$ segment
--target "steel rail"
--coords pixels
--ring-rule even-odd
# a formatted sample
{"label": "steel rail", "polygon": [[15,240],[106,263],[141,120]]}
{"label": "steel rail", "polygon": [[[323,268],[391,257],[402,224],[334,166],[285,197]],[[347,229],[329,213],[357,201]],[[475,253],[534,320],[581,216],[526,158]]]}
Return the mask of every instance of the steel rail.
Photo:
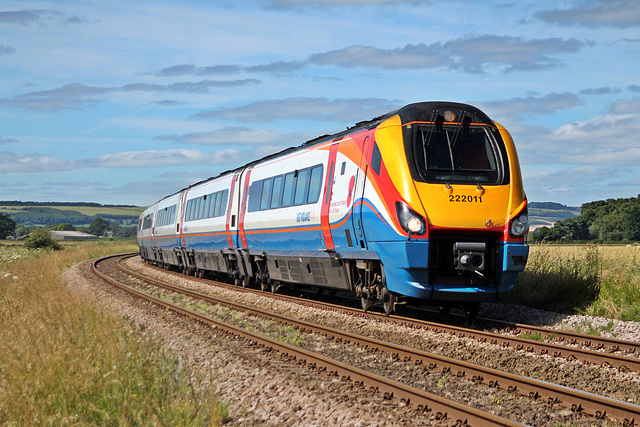
{"label": "steel rail", "polygon": [[436,420],[450,423],[454,425],[503,426],[522,426],[522,424],[430,393],[366,371],[320,355],[258,334],[209,317],[158,298],[130,287],[103,273],[97,267],[99,263],[117,256],[111,256],[96,260],[93,264],[93,270],[97,276],[119,288],[138,297],[201,323],[215,328],[236,336],[241,336],[264,347],[268,350],[275,350],[287,355],[292,360],[296,360],[300,364],[306,364],[313,368],[324,370],[334,375],[341,376],[343,381],[353,381],[355,385],[366,386],[372,389],[382,392],[387,399],[394,398],[399,399],[407,404],[416,406],[419,411],[433,413]]}
{"label": "steel rail", "polygon": [[[483,342],[487,342],[506,348],[513,348],[520,351],[565,358],[570,361],[577,360],[602,366],[616,368],[622,372],[629,371],[640,372],[640,358],[629,357],[559,344],[543,342],[525,338],[495,333],[440,323],[394,315],[388,316],[373,312],[363,312],[362,310],[328,303],[278,294],[273,297],[283,300],[294,301],[305,305],[318,307],[359,317],[369,318],[403,325],[412,328],[429,330],[440,333],[450,334],[459,337],[465,337]],[[608,342],[614,348],[625,349],[629,353],[636,352],[640,355],[640,343],[594,337],[575,333],[545,329],[545,333],[553,333],[559,337],[566,336],[565,343],[579,345],[578,338],[586,346],[595,342]],[[223,282],[212,281],[216,284],[240,291],[264,294],[264,291],[237,287]],[[520,325],[522,330],[528,325]],[[208,279],[206,283],[212,283]]]}
{"label": "steel rail", "polygon": [[500,388],[526,396],[543,399],[550,403],[557,403],[572,410],[581,411],[602,418],[604,415],[627,422],[640,418],[640,406],[593,394],[547,382],[512,374],[470,363],[387,342],[308,322],[212,296],[154,279],[131,270],[118,263],[119,268],[131,275],[159,287],[217,304],[223,305],[252,314],[271,318],[306,331],[316,332],[340,341],[355,343],[366,348],[376,348],[389,353],[397,359],[427,365],[432,369],[440,368],[459,377],[465,377],[477,383],[484,383],[490,387]]}

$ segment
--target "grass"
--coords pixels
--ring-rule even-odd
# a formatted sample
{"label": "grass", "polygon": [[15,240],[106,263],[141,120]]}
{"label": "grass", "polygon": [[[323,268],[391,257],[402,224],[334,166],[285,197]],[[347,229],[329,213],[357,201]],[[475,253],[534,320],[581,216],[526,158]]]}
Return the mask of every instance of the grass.
{"label": "grass", "polygon": [[604,246],[594,245],[574,246],[550,244],[531,245],[531,253],[525,270],[519,276],[509,302],[569,314],[584,314],[607,317],[615,319],[640,321],[640,250],[635,246]]}
{"label": "grass", "polygon": [[70,266],[82,260],[111,254],[137,250],[132,242],[110,242],[106,243],[78,243],[66,245],[65,250],[56,252],[26,251],[20,246],[0,246],[0,425],[219,425],[229,416],[226,407],[207,391],[190,381],[191,375],[180,366],[177,356],[166,352],[148,331],[109,313],[71,292],[61,278],[61,273]]}

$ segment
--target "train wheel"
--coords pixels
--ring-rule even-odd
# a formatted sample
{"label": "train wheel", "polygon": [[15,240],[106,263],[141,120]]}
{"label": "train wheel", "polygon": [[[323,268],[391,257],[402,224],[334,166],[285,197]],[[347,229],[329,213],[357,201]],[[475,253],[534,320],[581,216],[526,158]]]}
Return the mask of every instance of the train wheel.
{"label": "train wheel", "polygon": [[242,287],[244,288],[248,287],[250,279],[248,276],[246,276],[242,278]]}
{"label": "train wheel", "polygon": [[276,280],[271,282],[271,292],[275,294],[280,286],[280,282]]}
{"label": "train wheel", "polygon": [[384,312],[386,317],[395,312],[395,308],[397,297],[390,292],[389,292],[387,288],[385,287],[382,292],[382,297]]}
{"label": "train wheel", "polygon": [[362,308],[365,312],[369,310],[374,304],[375,300],[374,299],[370,299],[364,296],[362,296],[361,299]]}
{"label": "train wheel", "polygon": [[263,281],[261,284],[261,290],[265,292],[268,292],[270,289],[270,285],[267,281]]}

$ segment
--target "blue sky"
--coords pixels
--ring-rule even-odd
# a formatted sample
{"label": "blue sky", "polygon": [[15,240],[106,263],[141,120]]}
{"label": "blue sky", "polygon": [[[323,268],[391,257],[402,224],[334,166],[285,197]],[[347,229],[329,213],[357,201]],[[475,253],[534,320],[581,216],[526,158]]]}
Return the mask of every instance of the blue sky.
{"label": "blue sky", "polygon": [[483,1],[381,0],[59,1],[4,0],[0,8],[0,200],[79,201],[145,206],[192,183],[236,167],[264,155],[349,126],[415,101],[444,100],[475,104],[510,130],[518,149],[529,201],[554,201],[574,206],[593,200],[637,196],[640,192],[640,3],[636,0],[551,0]]}

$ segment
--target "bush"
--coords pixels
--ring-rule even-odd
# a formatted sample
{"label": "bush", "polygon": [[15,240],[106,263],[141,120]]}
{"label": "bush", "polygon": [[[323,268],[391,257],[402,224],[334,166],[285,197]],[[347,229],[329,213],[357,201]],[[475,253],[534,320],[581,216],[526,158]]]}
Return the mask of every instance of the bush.
{"label": "bush", "polygon": [[58,250],[62,249],[61,245],[53,238],[49,230],[39,229],[32,232],[25,240],[24,246],[28,249],[47,249]]}

